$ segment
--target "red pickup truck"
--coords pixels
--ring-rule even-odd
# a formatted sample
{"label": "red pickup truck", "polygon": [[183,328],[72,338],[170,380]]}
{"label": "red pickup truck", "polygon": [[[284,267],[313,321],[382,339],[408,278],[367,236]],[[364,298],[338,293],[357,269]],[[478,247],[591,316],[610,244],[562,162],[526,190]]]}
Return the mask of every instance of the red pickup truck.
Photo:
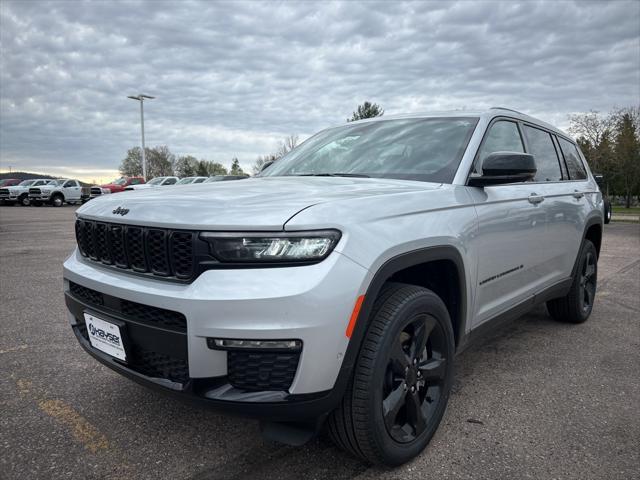
{"label": "red pickup truck", "polygon": [[100,187],[110,189],[111,193],[122,192],[127,187],[131,185],[135,185],[144,184],[145,182],[144,177],[121,177],[109,183],[101,185]]}

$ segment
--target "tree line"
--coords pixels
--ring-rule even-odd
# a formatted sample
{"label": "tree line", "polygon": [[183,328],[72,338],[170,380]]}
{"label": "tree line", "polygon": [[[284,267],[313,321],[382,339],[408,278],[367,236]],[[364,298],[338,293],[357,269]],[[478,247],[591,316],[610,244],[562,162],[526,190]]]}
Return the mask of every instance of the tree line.
{"label": "tree line", "polygon": [[640,106],[615,109],[607,114],[602,114],[596,111],[569,116],[569,133],[574,136],[586,158],[592,172],[602,174],[604,178],[604,192],[611,198],[621,197],[625,206],[629,208],[634,202],[634,197],[640,203]]}
{"label": "tree line", "polygon": [[[167,146],[158,146],[150,148],[145,148],[145,156],[148,179],[160,176],[170,176],[174,175],[180,177],[226,175],[244,175],[245,173],[241,167],[238,159],[234,157],[231,162],[231,166],[228,170],[222,163],[196,158],[189,155],[176,157]],[[142,176],[142,156],[140,147],[133,147],[127,151],[127,155],[121,162],[119,170],[123,176]]]}

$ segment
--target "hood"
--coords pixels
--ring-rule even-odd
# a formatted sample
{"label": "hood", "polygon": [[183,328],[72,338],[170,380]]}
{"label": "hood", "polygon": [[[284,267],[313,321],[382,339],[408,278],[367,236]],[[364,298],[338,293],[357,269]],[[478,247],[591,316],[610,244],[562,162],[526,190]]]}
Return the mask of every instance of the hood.
{"label": "hood", "polygon": [[[233,230],[281,230],[286,222],[303,209],[317,204],[366,197],[398,194],[439,188],[439,184],[411,181],[365,178],[319,177],[264,177],[244,180],[173,186],[169,188],[149,189],[123,192],[98,198],[82,206],[77,212],[81,217],[112,222],[163,227],[169,228]],[[118,207],[127,211],[125,215],[113,213]]]}

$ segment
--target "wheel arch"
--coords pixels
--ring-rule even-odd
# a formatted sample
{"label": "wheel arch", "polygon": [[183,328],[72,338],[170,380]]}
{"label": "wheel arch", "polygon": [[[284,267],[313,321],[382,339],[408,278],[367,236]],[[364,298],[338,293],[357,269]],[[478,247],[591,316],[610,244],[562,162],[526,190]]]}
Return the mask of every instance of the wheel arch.
{"label": "wheel arch", "polygon": [[583,235],[583,241],[586,239],[590,240],[595,246],[599,257],[602,241],[602,233],[603,227],[602,220],[598,217],[593,217],[587,221]]}
{"label": "wheel arch", "polygon": [[[451,317],[455,337],[456,347],[464,339],[466,327],[467,305],[467,292],[465,267],[462,254],[453,246],[446,245],[422,248],[403,253],[389,259],[375,272],[367,288],[364,299],[356,321],[343,364],[350,370],[354,365],[367,330],[375,301],[383,287],[388,281],[396,281],[429,288],[439,295],[447,307]],[[441,281],[444,276],[445,282]]]}

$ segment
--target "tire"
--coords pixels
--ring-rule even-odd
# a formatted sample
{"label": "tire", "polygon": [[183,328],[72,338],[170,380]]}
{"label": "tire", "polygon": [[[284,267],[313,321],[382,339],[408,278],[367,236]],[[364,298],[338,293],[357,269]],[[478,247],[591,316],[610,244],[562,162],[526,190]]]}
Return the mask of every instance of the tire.
{"label": "tire", "polygon": [[453,378],[454,335],[447,308],[439,297],[431,291],[417,286],[390,283],[383,289],[374,306],[370,323],[346,393],[338,408],[330,414],[327,424],[329,435],[337,445],[369,463],[395,466],[405,463],[423,451],[438,427],[446,408]]}
{"label": "tire", "polygon": [[610,200],[606,199],[604,201],[604,222],[605,224],[609,224],[611,220],[612,214],[612,209]]}
{"label": "tire", "polygon": [[30,205],[30,201],[28,197],[28,194],[24,193],[26,194],[22,194],[18,199],[18,203],[23,206],[28,206]]}
{"label": "tire", "polygon": [[62,207],[64,203],[64,198],[60,195],[55,195],[51,200],[50,202],[52,206],[57,207]]}
{"label": "tire", "polygon": [[593,243],[586,239],[583,242],[577,261],[577,265],[569,293],[564,297],[551,300],[547,302],[547,309],[552,318],[558,321],[573,323],[583,323],[588,319],[592,311],[597,287],[597,252]]}

